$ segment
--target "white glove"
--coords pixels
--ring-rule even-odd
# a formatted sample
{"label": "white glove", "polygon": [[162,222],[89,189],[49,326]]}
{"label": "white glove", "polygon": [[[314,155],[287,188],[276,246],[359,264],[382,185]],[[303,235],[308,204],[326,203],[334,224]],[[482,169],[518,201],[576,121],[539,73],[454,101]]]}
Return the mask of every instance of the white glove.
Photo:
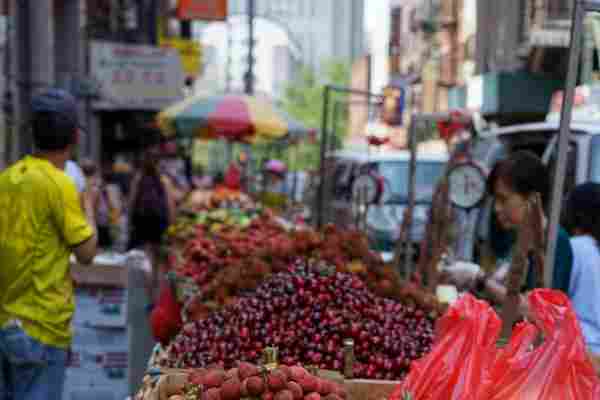
{"label": "white glove", "polygon": [[468,287],[472,286],[475,280],[481,272],[481,268],[479,265],[472,263],[458,261],[450,265],[443,268],[443,271],[449,275],[450,279],[454,284],[460,288]]}
{"label": "white glove", "polygon": [[497,282],[502,284],[504,283],[509,271],[510,271],[510,264],[508,263],[503,263],[494,273],[491,278]]}

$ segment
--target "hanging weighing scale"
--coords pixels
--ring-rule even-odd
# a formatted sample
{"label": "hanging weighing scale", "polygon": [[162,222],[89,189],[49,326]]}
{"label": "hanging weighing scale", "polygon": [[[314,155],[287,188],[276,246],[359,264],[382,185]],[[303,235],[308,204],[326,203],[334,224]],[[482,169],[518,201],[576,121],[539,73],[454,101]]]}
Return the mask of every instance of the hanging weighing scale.
{"label": "hanging weighing scale", "polygon": [[469,211],[476,207],[482,202],[486,195],[486,175],[483,169],[473,161],[465,161],[457,164],[448,171],[449,199],[454,206]]}
{"label": "hanging weighing scale", "polygon": [[354,181],[351,188],[352,208],[352,214],[354,219],[359,219],[360,216],[366,213],[368,206],[378,203],[383,195],[384,187],[383,179],[373,172],[366,172],[359,175]]}

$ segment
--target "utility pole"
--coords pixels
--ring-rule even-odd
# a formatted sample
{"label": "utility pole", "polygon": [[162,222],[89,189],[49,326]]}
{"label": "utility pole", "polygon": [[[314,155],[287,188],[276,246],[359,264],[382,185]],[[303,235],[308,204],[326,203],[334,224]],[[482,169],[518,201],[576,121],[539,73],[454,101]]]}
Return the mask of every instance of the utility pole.
{"label": "utility pole", "polygon": [[226,22],[227,30],[227,51],[226,74],[226,85],[225,90],[228,94],[231,90],[232,82],[232,51],[233,45],[232,28],[231,23],[228,19]]}
{"label": "utility pole", "polygon": [[246,94],[250,95],[254,95],[254,50],[255,42],[254,38],[255,34],[254,30],[255,8],[255,0],[247,0],[248,27],[249,33],[248,56],[248,69],[245,78],[245,90]]}
{"label": "utility pole", "polygon": [[14,113],[14,109],[12,91],[12,81],[11,77],[13,69],[12,66],[12,39],[14,36],[12,29],[11,17],[12,13],[11,0],[3,0],[3,6],[6,13],[6,20],[5,37],[3,74],[4,82],[2,97],[4,117],[4,140],[0,140],[0,142],[3,147],[0,151],[2,158],[0,161],[0,170],[13,161],[11,155],[11,148],[13,137],[13,132],[12,128]]}
{"label": "utility pole", "polygon": [[[14,17],[15,17],[16,35],[19,39],[18,43],[14,43],[14,48],[17,58],[16,84],[18,108],[18,114],[16,126],[13,126],[16,132],[24,131],[25,124],[29,119],[32,80],[31,75],[31,41],[30,20],[31,6],[29,1],[24,2],[15,2]],[[13,160],[18,160],[21,156],[30,152],[32,143],[28,135],[21,136],[17,134],[15,140],[12,144]]]}

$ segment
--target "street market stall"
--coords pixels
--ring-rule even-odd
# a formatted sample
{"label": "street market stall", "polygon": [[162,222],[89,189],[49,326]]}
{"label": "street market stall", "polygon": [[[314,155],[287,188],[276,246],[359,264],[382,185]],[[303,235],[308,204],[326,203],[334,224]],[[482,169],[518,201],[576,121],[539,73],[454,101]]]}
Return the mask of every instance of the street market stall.
{"label": "street market stall", "polygon": [[205,142],[212,140],[221,140],[227,143],[227,163],[234,161],[233,143],[243,144],[244,162],[241,161],[246,189],[258,190],[257,185],[251,183],[259,180],[255,175],[262,172],[263,159],[255,159],[252,153],[257,152],[269,153],[272,146],[277,148],[293,146],[311,134],[312,130],[307,128],[266,99],[253,96],[227,94],[205,97],[191,97],[166,109],[158,115],[157,122],[165,136],[176,139],[180,144],[180,148],[189,152],[192,148],[191,144],[196,138]]}
{"label": "street market stall", "polygon": [[[447,399],[600,399],[600,379],[588,354],[575,315],[565,294],[539,288],[528,295],[526,320],[514,326],[519,313],[519,291],[530,255],[537,261],[536,287],[542,287],[549,268],[543,252],[546,243],[539,202],[529,202],[508,275],[508,292],[500,319],[490,305],[467,294],[448,300],[452,305],[440,319],[443,308],[434,294],[442,282],[439,275],[449,243],[445,230],[451,225],[450,205],[467,210],[482,200],[481,178],[486,173],[475,168],[467,153],[453,159],[444,182],[440,185],[431,215],[433,223],[427,238],[432,249],[427,259],[404,279],[370,250],[364,234],[358,231],[340,231],[327,225],[318,230],[282,226],[268,208],[244,198],[244,202],[232,195],[215,198],[215,193],[199,195],[181,211],[179,222],[169,230],[166,251],[168,268],[181,321],[164,339],[164,355],[148,372],[139,399],[210,399],[235,400],[249,397],[282,400],[378,399],[389,397],[394,400]],[[450,129],[453,123],[465,128],[464,116],[456,115],[435,125],[438,130]],[[332,370],[338,373],[325,380],[323,374]],[[273,359],[264,355],[274,351],[279,355]]]}
{"label": "street market stall", "polygon": [[[354,377],[384,380],[397,378],[405,374],[411,361],[426,353],[433,336],[433,322],[444,310],[434,297],[425,295],[415,285],[400,281],[391,266],[385,266],[377,254],[370,251],[365,235],[357,231],[340,230],[328,225],[321,232],[284,223],[267,208],[248,199],[206,191],[191,198],[181,209],[177,223],[169,229],[165,246],[166,266],[180,319],[172,325],[162,311],[153,316],[152,324],[159,340],[164,344],[164,352],[152,365],[156,367],[195,368],[209,366],[216,363],[231,368],[239,360],[258,362],[265,347],[276,346],[283,364],[315,365],[323,369],[342,371],[344,341],[351,338],[355,343],[354,352],[356,359],[352,372]],[[247,315],[248,320],[239,320],[238,315]],[[292,337],[289,330],[293,324],[295,328]],[[189,358],[186,354],[196,354],[198,358]],[[158,310],[167,310],[159,304]],[[174,329],[164,329],[168,325]]]}

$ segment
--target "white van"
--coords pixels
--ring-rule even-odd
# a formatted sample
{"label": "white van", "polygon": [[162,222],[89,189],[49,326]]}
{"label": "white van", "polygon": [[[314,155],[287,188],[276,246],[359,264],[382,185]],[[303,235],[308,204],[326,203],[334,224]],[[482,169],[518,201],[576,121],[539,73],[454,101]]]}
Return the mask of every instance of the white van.
{"label": "white van", "polygon": [[[333,223],[339,226],[350,226],[354,221],[352,210],[352,187],[357,176],[370,171],[383,180],[383,194],[379,202],[369,207],[366,218],[368,232],[374,249],[384,254],[385,258],[391,258],[399,236],[404,211],[408,204],[410,151],[372,152],[372,153],[344,150],[329,154],[327,165],[332,168],[330,178],[332,183],[327,185],[329,192],[326,197],[328,200],[325,206],[324,214],[326,223]],[[416,248],[423,237],[429,208],[431,204],[434,188],[444,173],[449,156],[445,153],[419,152],[417,156],[416,179],[416,204],[411,235]],[[417,254],[417,249],[413,254]]]}

